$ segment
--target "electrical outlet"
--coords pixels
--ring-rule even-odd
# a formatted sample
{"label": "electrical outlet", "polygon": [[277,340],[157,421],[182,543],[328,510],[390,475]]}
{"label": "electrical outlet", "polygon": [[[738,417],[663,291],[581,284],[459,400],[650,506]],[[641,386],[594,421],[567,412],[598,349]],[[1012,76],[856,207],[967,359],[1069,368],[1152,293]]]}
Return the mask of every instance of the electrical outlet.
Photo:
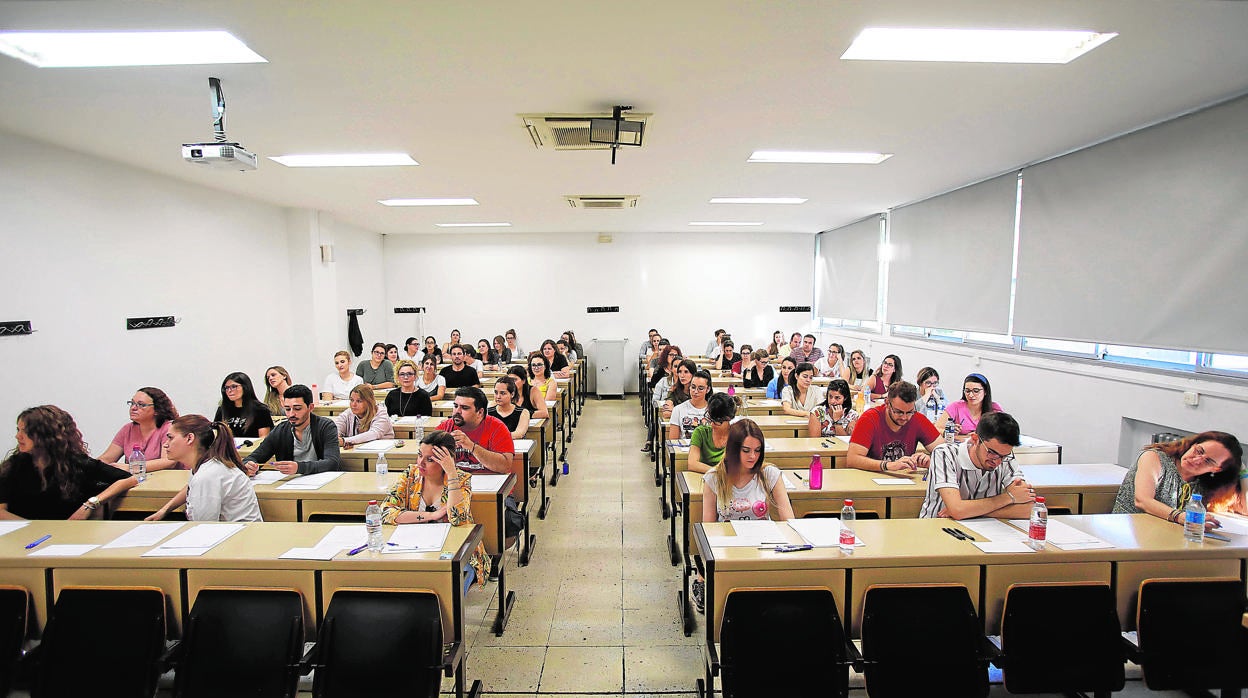
{"label": "electrical outlet", "polygon": [[1185,391],[1183,394],[1183,399],[1184,405],[1191,407],[1196,407],[1199,403],[1199,393],[1194,391]]}

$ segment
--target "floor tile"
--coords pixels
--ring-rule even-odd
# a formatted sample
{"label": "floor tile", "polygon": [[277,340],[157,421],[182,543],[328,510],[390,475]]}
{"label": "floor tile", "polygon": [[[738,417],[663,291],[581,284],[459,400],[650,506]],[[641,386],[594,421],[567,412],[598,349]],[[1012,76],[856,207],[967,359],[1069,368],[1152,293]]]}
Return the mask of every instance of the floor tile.
{"label": "floor tile", "polygon": [[697,646],[671,646],[626,647],[624,651],[625,691],[631,693],[679,691],[692,689],[696,681],[703,674],[701,648]]}
{"label": "floor tile", "polygon": [[573,691],[588,692],[623,691],[623,647],[560,647],[552,646],[547,649],[539,690],[542,694]]}

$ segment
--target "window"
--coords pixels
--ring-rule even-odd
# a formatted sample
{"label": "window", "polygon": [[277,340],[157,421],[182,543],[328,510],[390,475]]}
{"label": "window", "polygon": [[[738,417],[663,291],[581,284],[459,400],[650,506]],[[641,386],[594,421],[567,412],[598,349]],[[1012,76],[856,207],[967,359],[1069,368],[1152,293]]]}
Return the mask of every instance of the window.
{"label": "window", "polygon": [[1105,360],[1113,362],[1167,369],[1194,369],[1196,365],[1197,352],[1181,351],[1140,347],[1115,345],[1101,345],[1102,356]]}
{"label": "window", "polygon": [[1014,338],[1009,335],[977,332],[966,332],[965,337],[966,341],[1003,346],[1008,346],[1012,347],[1015,343]]}
{"label": "window", "polygon": [[1022,348],[1027,350],[1068,355],[1082,356],[1094,358],[1100,358],[1097,344],[1093,343],[1023,337],[1022,342]]}
{"label": "window", "polygon": [[1248,378],[1248,355],[1222,354],[1202,354],[1201,366],[1213,372],[1224,373]]}

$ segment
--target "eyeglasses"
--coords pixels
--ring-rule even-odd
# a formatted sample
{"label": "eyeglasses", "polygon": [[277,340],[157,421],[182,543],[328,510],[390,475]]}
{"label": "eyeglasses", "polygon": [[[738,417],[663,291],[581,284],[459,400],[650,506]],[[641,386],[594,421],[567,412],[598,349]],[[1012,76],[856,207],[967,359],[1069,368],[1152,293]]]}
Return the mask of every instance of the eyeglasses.
{"label": "eyeglasses", "polygon": [[984,393],[984,388],[974,387],[976,388],[964,388],[964,395],[978,395]]}
{"label": "eyeglasses", "polygon": [[416,373],[409,371],[402,371],[397,374],[400,378],[405,377],[415,377]]}
{"label": "eyeglasses", "polygon": [[985,442],[981,442],[981,444],[987,452],[984,457],[986,461],[999,463],[1005,465],[1012,463],[1015,459],[1014,454],[1002,454],[997,452],[988,446]]}
{"label": "eyeglasses", "polygon": [[908,418],[916,414],[917,410],[913,409],[906,411],[901,410],[889,405],[888,408],[889,412],[896,418]]}
{"label": "eyeglasses", "polygon": [[153,406],[153,403],[147,403],[139,402],[131,400],[126,402],[129,407],[140,409],[144,409]]}
{"label": "eyeglasses", "polygon": [[690,385],[690,390],[693,391],[700,391],[698,392],[709,390],[709,386]]}
{"label": "eyeglasses", "polygon": [[1215,469],[1220,468],[1220,464],[1216,461],[1206,455],[1206,452],[1203,446],[1198,444],[1192,448],[1200,459],[1201,464]]}
{"label": "eyeglasses", "polygon": [[530,368],[544,368],[545,364],[541,363],[532,363],[534,364],[530,364]]}
{"label": "eyeglasses", "polygon": [[939,379],[932,378],[927,380],[923,381],[922,385],[925,387],[934,387],[939,385]]}
{"label": "eyeglasses", "polygon": [[222,388],[226,392],[232,392],[236,390],[242,390],[242,386],[237,384],[227,384]]}

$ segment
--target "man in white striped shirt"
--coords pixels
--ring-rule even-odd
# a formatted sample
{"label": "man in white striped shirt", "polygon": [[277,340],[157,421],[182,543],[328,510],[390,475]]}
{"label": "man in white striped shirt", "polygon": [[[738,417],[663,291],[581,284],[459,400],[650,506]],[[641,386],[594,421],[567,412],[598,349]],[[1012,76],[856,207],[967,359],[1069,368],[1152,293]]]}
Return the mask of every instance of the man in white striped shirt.
{"label": "man in white striped shirt", "polygon": [[975,431],[966,442],[958,444],[944,444],[934,449],[931,455],[928,490],[920,514],[921,518],[945,517],[959,519],[980,517],[1009,518],[1029,518],[1035,490],[1023,479],[1023,473],[1015,464],[1013,449],[1020,444],[1020,427],[1014,418],[1003,412],[995,411],[983,415]]}

